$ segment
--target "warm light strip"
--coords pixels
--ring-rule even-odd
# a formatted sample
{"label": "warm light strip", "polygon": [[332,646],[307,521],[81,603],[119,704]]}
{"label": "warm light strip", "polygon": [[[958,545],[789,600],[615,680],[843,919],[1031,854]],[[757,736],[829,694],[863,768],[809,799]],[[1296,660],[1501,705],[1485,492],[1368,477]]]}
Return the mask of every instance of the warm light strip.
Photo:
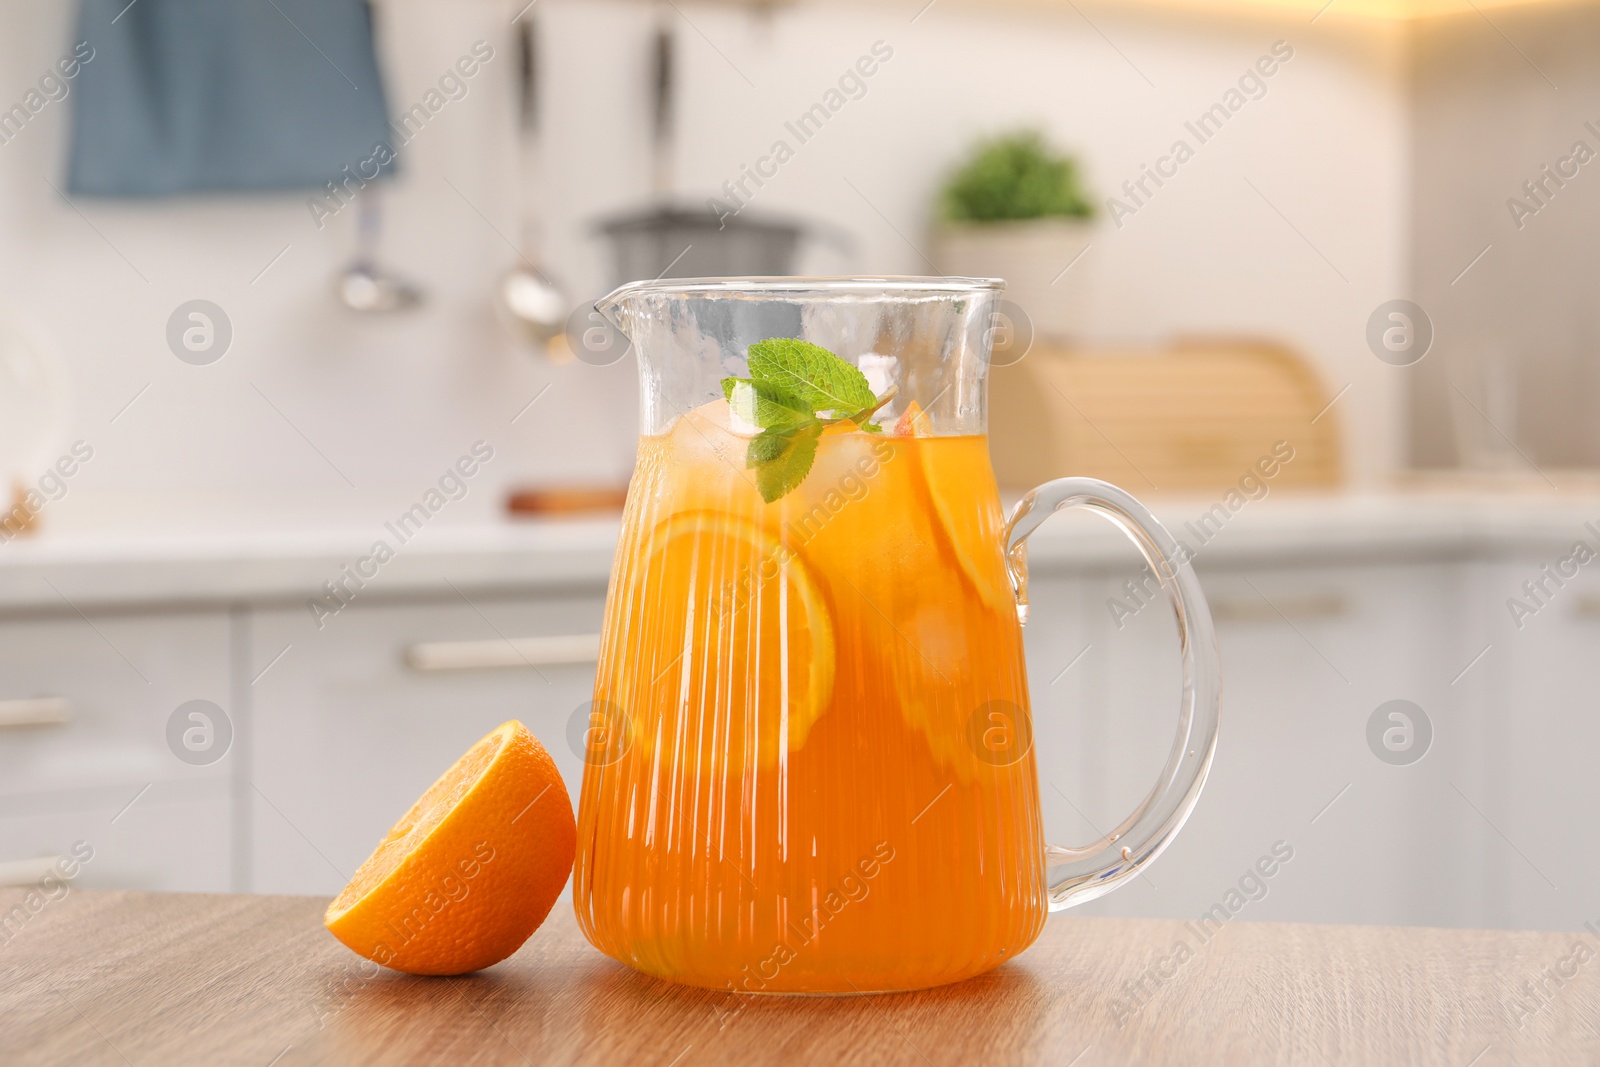
{"label": "warm light strip", "polygon": [[1186,8],[1198,11],[1256,11],[1263,14],[1296,12],[1304,14],[1308,19],[1335,16],[1400,21],[1468,13],[1485,10],[1538,5],[1548,6],[1573,0],[1334,0],[1330,3],[1326,0],[1145,0],[1163,6]]}
{"label": "warm light strip", "polygon": [[[1112,7],[1165,7],[1207,13],[1254,14],[1279,18],[1292,14],[1310,21],[1341,18],[1396,22],[1521,7],[1571,5],[1595,2],[1591,0],[1331,0],[1224,0],[1082,0],[1082,5],[1092,9]],[[1024,7],[1038,10],[1055,9],[1071,11],[1077,4],[1068,0],[942,0],[947,6],[978,7]],[[733,3],[756,8],[778,8],[806,0],[725,0]],[[900,5],[926,9],[925,0],[893,0]]]}

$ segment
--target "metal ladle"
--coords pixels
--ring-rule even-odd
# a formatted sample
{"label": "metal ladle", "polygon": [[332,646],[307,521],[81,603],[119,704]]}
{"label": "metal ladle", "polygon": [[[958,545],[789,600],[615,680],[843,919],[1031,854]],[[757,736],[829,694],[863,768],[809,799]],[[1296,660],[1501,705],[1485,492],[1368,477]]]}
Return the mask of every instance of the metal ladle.
{"label": "metal ladle", "polygon": [[357,226],[356,252],[351,261],[334,279],[335,296],[346,308],[363,313],[386,313],[411,309],[422,303],[422,291],[417,285],[379,265],[377,255],[382,226],[381,181],[372,181],[356,194]]}
{"label": "metal ladle", "polygon": [[382,212],[379,188],[376,183],[367,185],[356,197],[358,215],[357,251],[351,263],[335,277],[335,293],[340,302],[352,310],[363,312],[390,312],[411,309],[422,302],[421,290],[413,283],[379,266],[376,255],[382,224]]}
{"label": "metal ladle", "polygon": [[535,147],[537,123],[534,26],[531,12],[520,19],[519,50],[519,183],[522,249],[518,261],[502,276],[497,291],[497,307],[517,338],[548,353],[550,341],[565,331],[570,304],[565,294],[538,262],[535,219],[537,161]]}

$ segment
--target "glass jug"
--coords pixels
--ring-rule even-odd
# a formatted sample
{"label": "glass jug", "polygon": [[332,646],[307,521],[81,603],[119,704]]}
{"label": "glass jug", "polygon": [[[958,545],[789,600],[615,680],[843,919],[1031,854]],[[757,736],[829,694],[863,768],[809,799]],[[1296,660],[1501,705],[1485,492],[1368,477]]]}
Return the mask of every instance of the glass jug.
{"label": "glass jug", "polygon": [[[642,379],[642,434],[610,584],[583,773],[574,892],[578,922],[594,946],[654,977],[741,993],[842,993],[915,989],[959,980],[1004,963],[1034,942],[1048,913],[1110,892],[1162,851],[1193,809],[1214,753],[1220,688],[1214,633],[1202,591],[1180,548],[1148,511],[1119,488],[1088,478],[1062,478],[1037,488],[1004,518],[986,446],[986,376],[1003,281],[958,278],[656,280],[624,286],[595,305],[634,345]],[[1155,789],[1107,838],[1078,849],[1044,845],[1021,630],[1027,611],[1026,539],[1052,512],[1077,506],[1105,515],[1130,536],[1158,576],[1177,614],[1184,678],[1177,737]]]}

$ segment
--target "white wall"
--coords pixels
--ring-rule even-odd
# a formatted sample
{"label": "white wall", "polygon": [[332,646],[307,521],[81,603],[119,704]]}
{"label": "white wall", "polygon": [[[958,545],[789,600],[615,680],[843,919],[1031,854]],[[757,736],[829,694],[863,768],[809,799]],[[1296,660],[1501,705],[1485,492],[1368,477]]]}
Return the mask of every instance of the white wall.
{"label": "white wall", "polygon": [[[856,237],[854,256],[819,248],[803,266],[832,271],[923,273],[929,203],[942,173],[976,135],[1029,122],[1078,153],[1102,197],[1158,156],[1278,38],[1291,42],[1296,57],[1120,231],[1107,222],[1073,276],[1094,289],[1093,335],[1140,338],[1190,330],[1270,335],[1293,343],[1317,362],[1331,391],[1355,383],[1340,405],[1359,477],[1394,466],[1400,450],[1398,379],[1366,350],[1362,331],[1371,309],[1402,292],[1407,177],[1403,50],[1398,30],[1367,25],[1211,19],[1107,5],[1055,12],[991,12],[939,2],[912,22],[917,5],[796,5],[765,16],[729,6],[679,4],[682,84],[676,168],[680,188],[697,202],[759,155],[877,39],[894,47],[894,59],[761,193],[756,206],[833,223]],[[389,198],[386,258],[427,286],[429,306],[405,318],[357,318],[332,303],[328,279],[351,252],[353,211],[318,231],[300,196],[153,203],[63,202],[45,180],[61,185],[67,107],[52,105],[0,152],[0,297],[27,310],[54,335],[75,380],[74,432],[95,442],[97,456],[74,485],[84,493],[171,493],[222,500],[293,495],[322,507],[364,511],[376,499],[415,495],[477,437],[498,447],[493,479],[544,482],[624,477],[631,461],[635,395],[630,361],[609,369],[542,366],[506,345],[491,317],[488,292],[513,255],[501,234],[514,237],[511,2],[386,0],[381,6],[392,110],[407,108],[475,39],[488,39],[498,56],[407,150],[408,169]],[[577,294],[596,295],[610,280],[592,220],[644,198],[649,182],[646,94],[651,6],[607,0],[538,0],[545,46],[548,258]],[[71,42],[68,7],[4,0],[0,4],[0,102],[18,98]],[[166,349],[164,323],[177,304],[200,296],[221,304],[235,324],[233,349],[213,367],[186,366]],[[475,491],[461,515],[494,506],[499,493]],[[552,389],[514,425],[509,420],[548,382]],[[148,382],[151,388],[113,424],[109,420]]]}

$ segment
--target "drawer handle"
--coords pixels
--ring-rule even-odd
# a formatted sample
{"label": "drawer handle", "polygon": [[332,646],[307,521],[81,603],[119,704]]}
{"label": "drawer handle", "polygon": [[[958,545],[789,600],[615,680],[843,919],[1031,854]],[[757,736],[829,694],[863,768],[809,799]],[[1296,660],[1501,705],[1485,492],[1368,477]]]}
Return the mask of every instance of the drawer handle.
{"label": "drawer handle", "polygon": [[598,660],[601,637],[599,633],[454,642],[430,642],[411,645],[404,654],[407,664],[416,671],[441,671],[577,665],[593,663]]}
{"label": "drawer handle", "polygon": [[65,858],[60,856],[45,856],[18,860],[0,862],[0,887],[19,887],[38,885],[48,874],[54,874],[61,870],[65,864]]}
{"label": "drawer handle", "polygon": [[1212,616],[1219,622],[1263,623],[1279,621],[1282,616],[1292,620],[1309,620],[1338,618],[1349,614],[1349,605],[1345,598],[1336,594],[1313,594],[1300,596],[1274,597],[1270,603],[1260,597],[1231,599],[1219,598],[1211,602]]}
{"label": "drawer handle", "polygon": [[64,698],[52,697],[0,700],[0,728],[16,728],[63,725],[70,721],[72,710],[72,703]]}

